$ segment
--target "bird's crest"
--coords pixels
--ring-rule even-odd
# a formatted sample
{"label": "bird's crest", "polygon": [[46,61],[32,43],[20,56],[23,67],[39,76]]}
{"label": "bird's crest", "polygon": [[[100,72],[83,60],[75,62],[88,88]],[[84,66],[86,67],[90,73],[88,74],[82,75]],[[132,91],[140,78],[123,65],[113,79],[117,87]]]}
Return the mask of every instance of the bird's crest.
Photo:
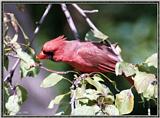
{"label": "bird's crest", "polygon": [[52,40],[55,42],[58,42],[66,40],[67,39],[63,36],[65,35],[62,35]]}
{"label": "bird's crest", "polygon": [[49,41],[44,44],[43,49],[45,51],[52,51],[59,47],[63,44],[64,44],[64,43],[66,39],[64,36],[65,35],[62,35]]}

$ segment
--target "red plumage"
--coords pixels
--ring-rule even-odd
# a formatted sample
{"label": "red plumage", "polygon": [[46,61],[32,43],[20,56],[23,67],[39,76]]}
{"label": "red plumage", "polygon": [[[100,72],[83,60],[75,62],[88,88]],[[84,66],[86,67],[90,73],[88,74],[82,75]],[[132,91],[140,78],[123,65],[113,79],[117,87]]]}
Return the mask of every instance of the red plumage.
{"label": "red plumage", "polygon": [[65,36],[60,36],[58,37],[45,43],[41,51],[37,56],[38,59],[52,59],[57,62],[64,62],[69,64],[75,68],[76,69],[82,72],[114,72],[115,70],[115,66],[117,62],[121,61],[121,57],[120,55],[115,53],[115,48],[112,44],[112,49],[111,47],[104,44],[89,42],[81,42],[77,40],[69,41],[65,40],[67,39],[63,37]]}

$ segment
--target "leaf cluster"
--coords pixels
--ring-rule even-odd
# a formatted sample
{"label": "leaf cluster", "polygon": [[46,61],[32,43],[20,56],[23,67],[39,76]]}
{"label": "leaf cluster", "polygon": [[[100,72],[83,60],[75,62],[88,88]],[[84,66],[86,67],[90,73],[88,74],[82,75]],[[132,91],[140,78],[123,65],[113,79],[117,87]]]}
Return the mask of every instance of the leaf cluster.
{"label": "leaf cluster", "polygon": [[[31,48],[30,45],[28,36],[25,33],[21,26],[18,22],[14,14],[10,13],[4,13],[3,16],[3,37],[4,57],[3,55],[4,69],[7,71],[9,71],[9,75],[11,75],[5,78],[3,86],[4,90],[4,97],[5,101],[4,110],[5,115],[15,115],[19,112],[20,108],[21,105],[26,101],[27,97],[27,92],[25,88],[20,85],[13,85],[12,81],[14,72],[18,64],[19,63],[15,63],[15,64],[11,70],[9,70],[8,66],[11,59],[9,56],[13,58],[17,58],[17,62],[20,62],[20,67],[19,71],[21,75],[21,79],[22,78],[29,76],[33,76],[33,77],[37,75],[39,71],[39,68],[35,67],[35,65],[37,61],[35,58],[35,54],[34,49]],[[23,34],[24,42],[26,43],[19,43],[19,36],[21,32]],[[14,29],[14,36],[11,36],[9,32],[10,29]],[[24,45],[24,49],[23,47]]]}

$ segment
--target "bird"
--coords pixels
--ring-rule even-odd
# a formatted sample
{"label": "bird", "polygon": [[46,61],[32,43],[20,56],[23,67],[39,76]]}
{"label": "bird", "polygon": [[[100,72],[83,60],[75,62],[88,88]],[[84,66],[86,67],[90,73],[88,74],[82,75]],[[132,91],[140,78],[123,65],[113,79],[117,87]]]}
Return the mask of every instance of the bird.
{"label": "bird", "polygon": [[40,52],[36,56],[36,58],[40,60],[45,59],[49,59],[56,62],[63,62],[68,64],[75,68],[77,70],[84,73],[99,72],[104,72],[115,73],[115,67],[116,63],[122,61],[122,59],[120,53],[117,53],[116,50],[116,46],[112,44],[108,45],[102,43],[87,41],[71,40],[67,40],[67,38],[62,35],[58,37],[46,42],[43,46]]}

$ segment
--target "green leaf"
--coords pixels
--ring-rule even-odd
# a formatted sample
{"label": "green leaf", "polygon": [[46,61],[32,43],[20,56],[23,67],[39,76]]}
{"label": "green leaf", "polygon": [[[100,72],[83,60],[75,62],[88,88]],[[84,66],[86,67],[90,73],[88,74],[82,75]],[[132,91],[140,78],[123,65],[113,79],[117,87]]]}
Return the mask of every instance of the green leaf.
{"label": "green leaf", "polygon": [[[3,88],[4,94],[4,98],[6,96],[7,97],[11,96],[10,95],[8,87],[4,86],[4,90]],[[5,100],[6,100],[6,99],[5,98]]]}
{"label": "green leaf", "polygon": [[83,91],[82,89],[78,87],[76,90],[76,99],[77,99],[82,102],[84,103],[88,103],[88,100],[85,99],[94,100],[98,100],[96,99],[100,96],[98,94],[99,92],[93,89],[87,89]]}
{"label": "green leaf", "polygon": [[97,112],[101,110],[97,105],[90,106],[82,105],[84,106],[80,106],[76,108],[72,111],[71,115],[96,115]]}
{"label": "green leaf", "polygon": [[115,107],[117,106],[111,105],[106,105],[105,109],[103,111],[106,115],[111,116],[119,115],[119,110]]}
{"label": "green leaf", "polygon": [[109,95],[105,96],[99,95],[99,97],[97,99],[97,104],[100,106],[102,106],[103,110],[105,106],[109,105],[113,105],[113,104],[115,100],[114,101],[114,96],[113,95]]}
{"label": "green leaf", "polygon": [[143,93],[143,97],[148,98],[146,99],[157,98],[158,94],[157,92],[158,90],[158,85],[156,84],[157,85],[150,84],[149,85],[145,91]]}
{"label": "green leaf", "polygon": [[158,90],[157,80],[154,74],[151,74],[144,72],[137,71],[136,76],[132,78],[134,80],[134,84],[136,89],[139,94],[142,93],[143,97],[148,98],[146,99],[157,98],[158,94],[157,92]]}
{"label": "green leaf", "polygon": [[155,75],[153,74],[149,74],[145,72],[143,72],[137,71],[135,77],[132,77],[133,81],[134,81],[134,85],[138,93],[142,93],[147,90],[148,86],[154,82],[157,81]]}
{"label": "green leaf", "polygon": [[94,86],[97,90],[98,92],[103,93],[104,86],[102,86],[102,84],[97,81],[93,80],[93,79],[88,77],[87,79],[86,77],[86,81],[90,84]]}
{"label": "green leaf", "polygon": [[115,72],[116,76],[121,75],[122,75],[122,71],[121,62],[117,62],[115,66]]}
{"label": "green leaf", "polygon": [[148,64],[144,63],[140,65],[136,65],[138,66],[138,70],[142,72],[146,72],[152,74],[157,74],[157,68],[156,68],[153,66],[148,66]]}
{"label": "green leaf", "polygon": [[32,65],[30,65],[30,68],[28,64],[21,60],[20,65],[20,70],[21,76],[22,78],[28,76],[30,76],[35,77],[39,72],[39,68],[37,67],[32,67]]}
{"label": "green leaf", "polygon": [[85,93],[85,89],[84,89],[81,87],[77,87],[75,91],[76,93],[76,99],[83,98],[83,94]]}
{"label": "green leaf", "polygon": [[22,49],[20,45],[18,42],[13,42],[15,41],[11,42],[14,48],[19,50],[23,50]]}
{"label": "green leaf", "polygon": [[20,70],[21,76],[22,78],[27,76],[31,76],[35,77],[38,73],[39,72],[39,68],[37,67],[35,67],[35,62],[31,56],[25,52],[20,49],[15,50],[17,51],[17,56],[21,59],[20,66]]}
{"label": "green leaf", "polygon": [[[79,100],[79,102],[86,103],[88,103],[89,99],[89,98],[84,97],[86,87],[85,89],[83,83],[81,87],[77,87],[75,91],[76,96],[75,94],[75,96],[77,100]],[[77,102],[77,103],[76,106],[80,104]],[[73,93],[73,92],[72,91],[72,93]]]}
{"label": "green leaf", "polygon": [[17,52],[17,56],[27,64],[28,64],[29,68],[32,64],[33,66],[35,63],[33,59],[30,55],[23,51],[21,50],[23,49],[17,49],[16,52]]}
{"label": "green leaf", "polygon": [[13,95],[11,96],[10,96],[6,104],[5,105],[6,108],[10,116],[11,115],[16,115],[16,113],[18,113],[20,109],[19,103],[18,105],[19,100],[17,95]]}
{"label": "green leaf", "polygon": [[16,33],[13,38],[12,38],[10,42],[13,46],[15,49],[21,49],[21,47],[19,43],[17,42],[18,38],[18,33]]}
{"label": "green leaf", "polygon": [[149,67],[150,66],[154,66],[156,69],[158,65],[158,61],[157,58],[158,60],[157,53],[154,53],[154,54],[150,56],[150,57],[146,59],[145,63],[147,63]]}
{"label": "green leaf", "polygon": [[8,69],[9,61],[8,56],[4,55],[4,66],[7,71]]}
{"label": "green leaf", "polygon": [[22,103],[26,101],[27,97],[27,91],[22,86],[18,85],[17,87],[16,85],[16,89],[14,95],[12,95],[10,96],[9,90],[5,85],[4,87],[5,93],[4,91],[5,95],[4,93],[5,101],[5,108],[6,114],[12,115],[16,115],[20,109],[20,105],[22,105]]}
{"label": "green leaf", "polygon": [[[8,99],[10,95],[9,89],[8,85],[4,83],[4,85],[2,86],[4,86],[3,90],[3,94],[4,100],[3,98],[4,101],[2,102],[7,103]],[[6,112],[6,109],[5,110]]]}
{"label": "green leaf", "polygon": [[18,34],[16,33],[12,39],[10,43],[14,43],[13,44],[17,42],[18,38]]}
{"label": "green leaf", "polygon": [[35,57],[35,52],[33,48],[29,47],[27,47],[27,53],[33,57],[34,55]]}
{"label": "green leaf", "polygon": [[62,112],[59,112],[53,115],[57,116],[65,114],[64,113],[64,111],[60,111]]}
{"label": "green leaf", "polygon": [[[111,93],[108,87],[107,87],[103,84],[98,81],[101,81],[102,79],[99,77],[98,76],[93,76],[92,78],[87,78],[85,79],[89,84],[93,85],[97,89],[98,92],[104,95],[107,95],[108,93]],[[92,79],[93,78],[93,79]]]}
{"label": "green leaf", "polygon": [[94,75],[93,78],[95,81],[99,82],[101,82],[99,81],[104,82],[104,78],[103,80],[99,75]]}
{"label": "green leaf", "polygon": [[134,65],[129,63],[123,62],[118,62],[115,67],[115,72],[118,77],[118,75],[122,75],[122,73],[124,73],[126,77],[133,75],[134,75],[137,69]]}
{"label": "green leaf", "polygon": [[60,104],[61,100],[67,95],[71,93],[69,92],[61,95],[56,96],[53,100],[51,100],[48,106],[49,109],[55,108],[54,107],[55,104]]}
{"label": "green leaf", "polygon": [[108,37],[108,36],[99,31],[92,30],[90,31],[86,34],[85,39],[87,41],[97,42],[101,42],[109,38]]}
{"label": "green leaf", "polygon": [[125,90],[121,91],[118,95],[117,93],[116,96],[115,104],[118,109],[121,115],[122,114],[128,114],[132,112],[133,111],[134,103],[134,97],[132,93],[131,89],[127,89],[129,90]]}
{"label": "green leaf", "polygon": [[98,96],[99,96],[97,91],[93,89],[86,89],[84,95],[83,96],[91,100],[97,100]]}
{"label": "green leaf", "polygon": [[158,85],[155,85],[154,90],[154,95],[153,96],[154,98],[158,98]]}
{"label": "green leaf", "polygon": [[21,104],[27,100],[28,96],[27,90],[23,87],[19,85],[17,86],[16,87],[16,92],[19,99],[19,101]]}
{"label": "green leaf", "polygon": [[65,78],[61,75],[55,74],[57,73],[53,73],[51,74],[44,79],[41,84],[40,87],[46,88],[51,87],[57,84],[57,83],[63,79]]}
{"label": "green leaf", "polygon": [[113,104],[115,100],[113,95],[109,95],[105,96],[104,102],[106,103],[104,104],[109,104],[107,105]]}
{"label": "green leaf", "polygon": [[[4,86],[3,89],[3,99],[5,101],[3,101],[5,105],[7,103],[8,99],[10,96],[9,89],[7,85],[6,84],[2,85]],[[7,111],[6,107],[4,107],[4,114],[8,114],[7,113],[8,109]]]}
{"label": "green leaf", "polygon": [[113,47],[115,47],[116,53],[116,54],[120,55],[121,51],[121,49],[119,45],[117,44],[112,44]]}

